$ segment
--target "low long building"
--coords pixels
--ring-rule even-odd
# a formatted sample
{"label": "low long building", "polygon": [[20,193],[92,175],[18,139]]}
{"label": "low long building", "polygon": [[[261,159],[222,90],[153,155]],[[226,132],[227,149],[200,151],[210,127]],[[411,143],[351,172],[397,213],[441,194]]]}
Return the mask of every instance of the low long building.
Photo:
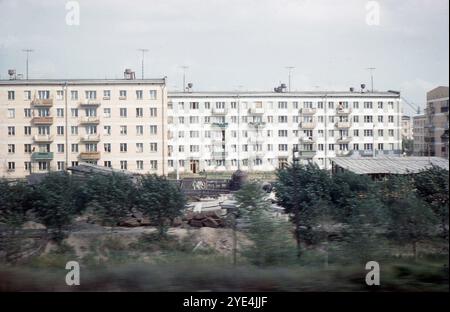
{"label": "low long building", "polygon": [[330,159],[357,154],[362,156],[387,155],[398,155],[401,151],[402,104],[399,92],[330,92],[169,92],[168,121],[169,136],[168,141],[168,172],[232,171],[236,169],[262,171],[270,171],[284,166],[293,160],[314,161],[321,167],[330,169]]}

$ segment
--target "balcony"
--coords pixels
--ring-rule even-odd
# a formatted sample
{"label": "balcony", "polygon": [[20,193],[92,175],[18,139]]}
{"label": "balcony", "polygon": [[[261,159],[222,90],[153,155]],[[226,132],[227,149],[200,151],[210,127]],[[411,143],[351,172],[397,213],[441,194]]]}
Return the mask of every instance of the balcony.
{"label": "balcony", "polygon": [[317,111],[317,109],[315,108],[301,108],[300,110],[300,114],[307,115],[314,115]]}
{"label": "balcony", "polygon": [[41,117],[33,117],[31,121],[33,124],[38,125],[49,125],[53,124],[53,117],[47,116],[43,116]]}
{"label": "balcony", "polygon": [[340,137],[336,139],[337,143],[349,143],[352,139],[351,137],[347,136],[342,136],[344,137]]}
{"label": "balcony", "polygon": [[87,106],[93,107],[91,106],[99,106],[102,104],[99,101],[95,100],[84,100],[85,101],[82,101],[78,104],[82,107]]}
{"label": "balcony", "polygon": [[80,159],[83,160],[99,160],[101,156],[100,152],[95,151],[93,152],[84,152],[80,153]]}
{"label": "balcony", "polygon": [[216,127],[223,129],[227,127],[228,127],[228,123],[224,122],[223,123],[215,122],[211,124],[211,126]]}
{"label": "balcony", "polygon": [[248,138],[248,143],[253,144],[261,144],[265,142],[265,138],[263,137],[252,137]]}
{"label": "balcony", "polygon": [[35,107],[49,107],[53,106],[53,100],[52,98],[46,99],[36,99],[36,98],[31,101],[31,105]]}
{"label": "balcony", "polygon": [[34,141],[37,143],[49,143],[53,141],[53,136],[49,135],[35,135],[34,137]]}
{"label": "balcony", "polygon": [[300,122],[299,125],[300,128],[305,129],[314,129],[316,127],[316,123],[314,122]]}
{"label": "balcony", "polygon": [[313,158],[316,154],[316,151],[314,150],[300,150],[299,153],[299,158],[305,159],[309,159]]}
{"label": "balcony", "polygon": [[264,113],[264,109],[262,108],[251,108],[248,110],[248,114],[253,115],[263,115]]}
{"label": "balcony", "polygon": [[227,114],[227,110],[224,108],[213,108],[212,110],[212,114],[215,115],[225,115]]}
{"label": "balcony", "polygon": [[352,153],[350,151],[346,150],[338,150],[336,151],[335,152],[336,156],[339,157],[343,157],[348,156]]}
{"label": "balcony", "polygon": [[87,116],[85,117],[81,117],[79,121],[80,124],[99,124],[100,121],[98,116]]}
{"label": "balcony", "polygon": [[261,121],[262,122],[248,122],[248,126],[256,128],[262,128],[266,126],[266,123]]}
{"label": "balcony", "polygon": [[351,108],[337,108],[336,110],[336,114],[339,115],[348,115],[352,112]]}
{"label": "balcony", "polygon": [[32,153],[31,157],[33,161],[46,160],[52,160],[53,158],[53,152],[36,152]]}
{"label": "balcony", "polygon": [[341,121],[339,121],[335,123],[335,126],[340,129],[350,128],[351,127],[351,123],[347,121],[348,122]]}
{"label": "balcony", "polygon": [[368,157],[372,157],[374,155],[374,151],[372,150],[362,150],[361,152],[360,150],[360,155],[363,156]]}
{"label": "balcony", "polygon": [[84,142],[99,142],[100,140],[100,135],[98,134],[89,134],[91,135],[86,135],[81,137],[80,140]]}
{"label": "balcony", "polygon": [[304,143],[313,143],[317,140],[316,139],[315,137],[307,136],[302,136],[301,138],[300,136],[300,141]]}
{"label": "balcony", "polygon": [[228,155],[228,153],[226,152],[213,152],[211,153],[213,158],[222,158],[222,159],[227,157]]}

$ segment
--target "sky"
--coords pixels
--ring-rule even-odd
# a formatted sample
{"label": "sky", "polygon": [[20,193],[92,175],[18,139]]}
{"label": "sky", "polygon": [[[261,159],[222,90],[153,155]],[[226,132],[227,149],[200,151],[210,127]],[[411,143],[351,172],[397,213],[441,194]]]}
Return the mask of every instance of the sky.
{"label": "sky", "polygon": [[[124,68],[132,68],[141,78],[141,47],[149,50],[145,56],[145,78],[158,78],[167,76],[169,90],[182,90],[183,66],[190,66],[186,71],[186,81],[193,83],[196,91],[241,90],[271,90],[281,82],[288,83],[288,66],[292,66],[291,87],[292,91],[321,90],[347,90],[352,86],[358,89],[362,82],[370,87],[370,71],[366,68],[374,66],[374,90],[400,90],[404,98],[414,106],[424,107],[427,91],[437,86],[449,84],[449,0],[384,0],[376,1],[352,0],[78,0],[79,14],[64,0],[0,0],[0,79],[7,79],[7,69],[13,68],[25,76],[26,56],[22,49],[31,48],[29,78],[122,78]],[[405,104],[405,113],[412,115],[413,111]],[[73,23],[73,16],[79,16],[79,23]]]}

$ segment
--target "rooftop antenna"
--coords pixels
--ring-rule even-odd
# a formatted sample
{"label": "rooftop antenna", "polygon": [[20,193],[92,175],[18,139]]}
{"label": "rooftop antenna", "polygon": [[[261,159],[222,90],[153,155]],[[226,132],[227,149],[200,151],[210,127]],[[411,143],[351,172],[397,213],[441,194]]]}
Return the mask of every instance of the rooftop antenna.
{"label": "rooftop antenna", "polygon": [[369,70],[371,75],[371,91],[373,94],[374,90],[373,75],[373,71],[377,68],[373,67],[370,67],[366,69]]}
{"label": "rooftop antenna", "polygon": [[286,68],[288,71],[288,90],[290,93],[291,89],[291,76],[292,70],[296,67],[290,66],[286,66]]}
{"label": "rooftop antenna", "polygon": [[190,67],[188,66],[184,65],[179,67],[183,70],[183,92],[186,92],[186,70]]}
{"label": "rooftop antenna", "polygon": [[26,80],[30,79],[29,78],[29,54],[35,51],[32,49],[23,49],[22,51],[26,53]]}
{"label": "rooftop antenna", "polygon": [[141,71],[142,71],[141,75],[142,73],[142,81],[144,78],[144,65],[145,53],[149,51],[150,50],[142,48],[137,50],[142,52],[142,65],[141,63],[142,68]]}

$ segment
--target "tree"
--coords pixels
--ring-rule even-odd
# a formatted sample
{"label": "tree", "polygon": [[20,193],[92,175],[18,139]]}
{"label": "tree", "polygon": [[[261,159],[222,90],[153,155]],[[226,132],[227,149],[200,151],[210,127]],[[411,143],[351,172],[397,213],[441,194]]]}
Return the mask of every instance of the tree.
{"label": "tree", "polygon": [[[291,214],[291,219],[295,226],[295,236],[297,244],[297,248],[298,258],[301,254],[301,249],[302,233],[311,232],[313,225],[316,224],[316,217],[328,212],[329,193],[331,182],[328,172],[319,168],[316,164],[303,165],[299,164],[293,164],[285,168],[277,171],[277,181],[275,184],[275,191],[277,199],[279,205],[283,207],[287,213]],[[321,203],[326,203],[323,205],[318,205]]]}
{"label": "tree", "polygon": [[138,182],[137,197],[137,206],[141,211],[145,212],[154,223],[157,224],[158,230],[158,234],[160,238],[165,238],[170,220],[180,215],[185,207],[186,203],[184,195],[178,186],[164,177],[149,174],[141,177]]}
{"label": "tree", "polygon": [[407,243],[411,244],[413,256],[417,259],[417,243],[421,240],[429,237],[433,233],[437,220],[430,206],[416,195],[415,191],[411,188],[412,182],[410,177],[396,176],[391,176],[386,183],[386,193],[384,198],[386,206],[391,216],[390,233],[391,237],[402,243]]}
{"label": "tree", "polygon": [[2,179],[0,181],[0,222],[5,224],[12,228],[13,232],[18,227],[20,227],[27,219],[27,213],[30,211],[31,207],[30,197],[31,189],[25,182],[13,182]]}
{"label": "tree", "polygon": [[240,191],[236,193],[235,197],[238,203],[239,209],[239,218],[244,222],[245,226],[244,230],[248,237],[253,243],[243,253],[248,257],[252,263],[259,266],[274,265],[288,262],[293,254],[294,246],[289,243],[291,239],[289,229],[289,225],[279,219],[276,219],[271,213],[271,207],[266,198],[267,194],[263,191],[261,185],[254,183],[248,183],[243,186]]}
{"label": "tree", "polygon": [[120,220],[127,216],[135,204],[136,200],[136,188],[131,179],[127,176],[121,173],[113,173],[110,175],[97,174],[90,177],[87,182],[85,188],[85,192],[88,199],[87,208],[99,217],[103,223],[112,227],[117,226]]}
{"label": "tree", "polygon": [[39,183],[35,187],[32,194],[33,201],[32,203],[33,211],[41,222],[49,229],[56,230],[54,237],[58,242],[62,240],[63,235],[62,231],[64,227],[70,224],[76,213],[82,210],[82,207],[77,206],[77,193],[79,189],[79,185],[68,173],[50,173]]}
{"label": "tree", "polygon": [[449,171],[436,166],[432,166],[431,168],[422,171],[415,175],[414,180],[414,184],[418,194],[425,202],[429,204],[435,214],[440,221],[441,234],[444,239],[448,239],[449,215]]}

